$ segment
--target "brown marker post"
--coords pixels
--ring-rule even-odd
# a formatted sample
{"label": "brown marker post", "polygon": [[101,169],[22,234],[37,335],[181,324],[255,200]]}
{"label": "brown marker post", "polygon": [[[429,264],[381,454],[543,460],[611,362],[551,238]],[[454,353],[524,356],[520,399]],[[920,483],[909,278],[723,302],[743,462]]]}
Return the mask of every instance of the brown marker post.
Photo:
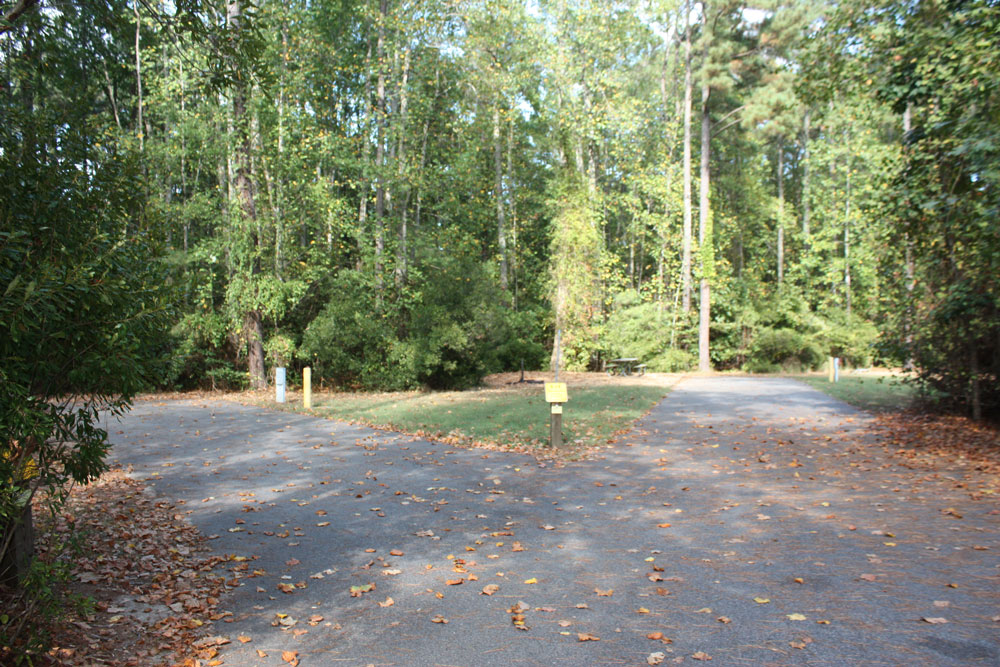
{"label": "brown marker post", "polygon": [[549,383],[545,383],[545,396],[546,400],[550,405],[550,447],[560,447],[562,444],[562,425],[563,403],[568,402],[568,395],[566,384],[561,382],[553,382]]}

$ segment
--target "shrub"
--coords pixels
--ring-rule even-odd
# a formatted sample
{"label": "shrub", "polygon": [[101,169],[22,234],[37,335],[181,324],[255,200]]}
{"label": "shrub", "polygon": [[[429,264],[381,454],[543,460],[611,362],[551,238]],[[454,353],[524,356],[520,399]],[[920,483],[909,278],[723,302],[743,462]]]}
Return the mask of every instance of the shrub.
{"label": "shrub", "polygon": [[833,356],[841,358],[847,365],[854,367],[866,367],[871,365],[875,349],[875,344],[878,334],[877,328],[872,324],[858,318],[853,318],[847,323],[836,323],[816,335],[817,343],[826,356]]}
{"label": "shrub", "polygon": [[667,349],[662,352],[650,358],[647,364],[647,370],[654,372],[660,372],[675,373],[688,371],[694,369],[697,365],[698,360],[696,355],[686,350],[674,349]]}
{"label": "shrub", "polygon": [[677,317],[667,308],[660,310],[658,304],[651,302],[642,303],[638,294],[633,290],[626,290],[615,297],[612,311],[602,328],[601,344],[608,358],[628,356],[638,358],[647,365],[648,370],[660,372],[676,372],[691,369],[695,364],[696,358],[689,352],[678,347],[670,348],[671,338],[676,342],[689,340],[691,333],[687,318],[678,312]]}
{"label": "shrub", "polygon": [[819,368],[824,358],[821,349],[804,335],[792,329],[786,328],[761,328],[756,333],[750,346],[746,369],[752,372],[775,372],[781,370],[787,371]]}
{"label": "shrub", "polygon": [[325,378],[340,386],[373,389],[405,389],[415,385],[412,360],[404,350],[393,350],[399,343],[390,319],[392,312],[375,302],[373,286],[359,271],[343,271],[332,281],[331,292],[336,295],[306,328],[299,351],[299,357],[314,368],[318,376]]}

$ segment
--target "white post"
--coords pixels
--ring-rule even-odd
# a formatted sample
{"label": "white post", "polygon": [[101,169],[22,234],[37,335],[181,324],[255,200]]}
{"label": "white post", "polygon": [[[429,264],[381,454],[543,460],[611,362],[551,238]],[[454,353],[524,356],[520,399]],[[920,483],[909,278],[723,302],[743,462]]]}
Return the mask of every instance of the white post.
{"label": "white post", "polygon": [[279,403],[285,403],[286,379],[286,369],[283,367],[279,367],[275,369],[275,380],[276,402]]}
{"label": "white post", "polygon": [[839,382],[840,361],[840,357],[834,357],[834,383]]}

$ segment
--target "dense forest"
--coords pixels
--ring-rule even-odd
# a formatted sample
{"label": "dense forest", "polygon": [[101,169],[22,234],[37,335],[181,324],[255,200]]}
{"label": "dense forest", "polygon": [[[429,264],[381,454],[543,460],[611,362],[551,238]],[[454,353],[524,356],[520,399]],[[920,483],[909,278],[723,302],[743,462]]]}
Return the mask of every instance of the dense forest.
{"label": "dense forest", "polygon": [[1000,408],[1000,192],[1000,69],[996,57],[1000,7],[995,0],[823,1],[547,0],[104,0],[97,2],[19,0],[0,3],[0,346],[5,422],[14,434],[49,427],[24,417],[23,401],[77,392],[120,397],[144,387],[263,387],[277,366],[310,367],[326,386],[372,389],[470,386],[489,372],[550,366],[558,330],[564,369],[599,369],[606,358],[635,355],[656,371],[817,368],[832,354],[858,367],[876,363],[906,366],[944,406],[983,416]]}

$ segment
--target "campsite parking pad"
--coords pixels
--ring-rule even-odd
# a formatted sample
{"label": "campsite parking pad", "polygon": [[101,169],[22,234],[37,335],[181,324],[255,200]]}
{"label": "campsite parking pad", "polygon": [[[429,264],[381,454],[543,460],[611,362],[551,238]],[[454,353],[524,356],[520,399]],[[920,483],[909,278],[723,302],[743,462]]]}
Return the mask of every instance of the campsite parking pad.
{"label": "campsite parking pad", "polygon": [[303,665],[449,665],[650,664],[712,659],[713,664],[1000,664],[998,497],[959,462],[949,469],[916,469],[865,434],[868,416],[790,379],[686,378],[648,416],[594,459],[560,466],[515,454],[450,447],[421,439],[312,417],[217,401],[141,402],[119,425],[109,425],[115,459],[186,513],[216,552],[257,558],[220,606],[233,612],[232,623],[216,622],[210,633],[230,638],[218,656],[228,665],[282,665],[282,651],[294,651]]}

